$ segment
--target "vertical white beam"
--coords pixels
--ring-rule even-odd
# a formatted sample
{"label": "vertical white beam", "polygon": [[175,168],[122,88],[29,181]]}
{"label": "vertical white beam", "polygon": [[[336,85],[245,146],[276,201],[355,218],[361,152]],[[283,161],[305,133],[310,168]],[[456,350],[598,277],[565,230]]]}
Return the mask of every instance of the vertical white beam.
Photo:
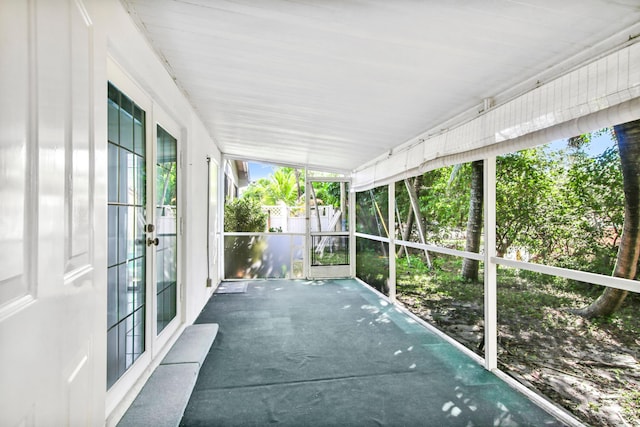
{"label": "vertical white beam", "polygon": [[217,228],[216,232],[219,237],[218,242],[218,281],[226,279],[225,274],[225,246],[224,223],[224,216],[226,200],[224,192],[226,176],[225,177],[226,164],[228,160],[224,155],[221,159],[221,164],[218,170],[218,187],[217,185],[218,193],[218,205],[217,203],[218,215]]}
{"label": "vertical white beam", "polygon": [[349,245],[350,273],[351,277],[356,278],[356,238],[354,234],[356,230],[356,193],[352,189],[352,183],[350,180],[349,184],[348,201],[348,219],[349,223],[348,227],[349,233]]}
{"label": "vertical white beam", "polygon": [[389,294],[389,298],[392,302],[396,302],[396,259],[395,236],[395,182],[393,182],[388,185],[388,226],[389,248],[388,252],[389,262],[389,275],[388,280]]}
{"label": "vertical white beam", "polygon": [[[310,210],[310,197],[312,184],[309,180],[309,175],[308,170],[305,166],[304,171],[305,200],[305,240],[303,262],[303,277],[308,279],[310,276],[311,250],[311,237],[310,232],[311,226],[310,219],[311,215]],[[319,214],[316,201],[316,214],[319,215]]]}
{"label": "vertical white beam", "polygon": [[494,156],[484,160],[484,231],[484,329],[485,351],[485,369],[494,371],[497,367],[497,265],[491,261],[496,252],[496,159]]}

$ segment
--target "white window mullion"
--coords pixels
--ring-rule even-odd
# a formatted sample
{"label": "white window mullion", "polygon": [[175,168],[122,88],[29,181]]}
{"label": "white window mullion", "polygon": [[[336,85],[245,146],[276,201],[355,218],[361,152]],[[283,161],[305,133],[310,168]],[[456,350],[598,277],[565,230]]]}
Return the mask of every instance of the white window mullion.
{"label": "white window mullion", "polygon": [[388,186],[388,229],[389,247],[388,251],[389,263],[388,282],[389,294],[389,298],[392,302],[396,302],[396,262],[395,231],[395,182],[391,182]]}
{"label": "white window mullion", "polygon": [[484,329],[485,351],[485,368],[490,371],[497,369],[497,266],[492,260],[496,254],[496,157],[491,157],[484,160],[484,244]]}

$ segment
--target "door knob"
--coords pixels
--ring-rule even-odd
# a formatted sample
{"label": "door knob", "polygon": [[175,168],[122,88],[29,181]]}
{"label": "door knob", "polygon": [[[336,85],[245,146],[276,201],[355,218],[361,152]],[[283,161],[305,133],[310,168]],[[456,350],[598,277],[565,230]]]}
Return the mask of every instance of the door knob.
{"label": "door knob", "polygon": [[153,245],[158,246],[159,244],[159,239],[156,237],[155,239],[149,238],[147,238],[147,246],[149,246]]}

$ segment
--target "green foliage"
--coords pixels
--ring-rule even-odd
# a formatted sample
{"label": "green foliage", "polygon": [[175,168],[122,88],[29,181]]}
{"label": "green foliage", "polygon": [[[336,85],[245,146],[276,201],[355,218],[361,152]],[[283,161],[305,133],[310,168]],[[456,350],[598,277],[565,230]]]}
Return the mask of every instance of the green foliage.
{"label": "green foliage", "polygon": [[286,167],[282,167],[275,170],[274,173],[267,178],[262,178],[250,184],[243,194],[243,198],[248,198],[259,201],[262,205],[275,205],[283,201],[288,206],[294,206],[300,202],[298,195],[298,185],[302,195],[304,191],[303,181],[297,177],[295,169]]}
{"label": "green foliage", "polygon": [[267,222],[267,214],[262,211],[259,203],[253,199],[244,197],[233,200],[225,205],[224,230],[227,232],[264,232]]}
{"label": "green foliage", "polygon": [[572,241],[572,251],[562,261],[563,266],[576,268],[575,262],[579,262],[583,268],[589,271],[604,274],[610,274],[613,268],[624,220],[624,194],[622,190],[622,176],[617,145],[605,150],[601,155],[593,158],[587,156],[582,152],[576,153],[573,164],[569,170],[567,187],[568,191],[567,198],[571,198],[576,214],[576,218],[574,222],[575,231]]}
{"label": "green foliage", "polygon": [[356,239],[357,246],[356,255],[356,268],[357,276],[362,280],[379,291],[384,292],[388,292],[388,276],[389,272],[388,257],[384,255],[382,243],[364,239]]}
{"label": "green foliage", "polygon": [[[420,184],[416,189],[421,214],[424,220],[423,227],[428,241],[443,243],[451,231],[463,230],[466,225],[468,213],[471,172],[470,163],[453,166],[445,167],[427,172],[421,176]],[[409,196],[404,182],[399,180],[396,184],[396,204],[398,208],[398,216],[397,221],[405,222],[411,207]],[[387,193],[377,188],[378,192],[375,196],[382,212],[386,214],[387,198]]]}
{"label": "green foliage", "polygon": [[505,254],[511,245],[518,244],[529,247],[544,239],[538,232],[544,228],[545,215],[541,215],[540,208],[553,205],[550,199],[554,193],[556,171],[553,159],[547,156],[542,148],[538,147],[504,155],[497,159],[496,170],[496,230],[497,240],[496,245],[498,254]]}
{"label": "green foliage", "polygon": [[156,197],[157,205],[162,206],[170,205],[175,206],[177,205],[177,175],[176,162],[168,162],[156,165]]}
{"label": "green foliage", "polygon": [[[592,138],[612,134],[608,129],[603,130],[571,139],[565,148],[557,149],[557,143],[552,146],[541,146],[497,157],[496,207],[497,239],[496,243],[498,254],[503,256],[513,246],[526,249],[535,262],[610,275],[615,262],[624,218],[624,193],[617,145],[613,139],[609,148],[599,155],[588,154]],[[417,190],[428,241],[462,249],[465,243],[460,236],[465,229],[468,213],[471,176],[471,163],[436,169],[421,176],[422,184]],[[358,231],[379,235],[378,225],[381,221],[374,205],[376,201],[386,221],[387,187],[382,187],[358,194]],[[411,208],[408,194],[403,181],[396,183],[396,202],[399,210],[398,219],[404,223]]]}
{"label": "green foliage", "polygon": [[423,185],[419,192],[421,210],[426,222],[426,230],[435,237],[444,228],[460,229],[465,227],[467,222],[471,173],[470,163],[460,165],[445,167],[425,173],[423,177]]}
{"label": "green foliage", "polygon": [[356,231],[373,235],[386,236],[384,228],[388,221],[387,215],[388,209],[388,187],[384,186],[356,194]]}
{"label": "green foliage", "polygon": [[330,205],[338,209],[340,205],[340,195],[341,197],[340,182],[314,182],[314,188],[315,194],[318,199],[321,200],[323,205]]}

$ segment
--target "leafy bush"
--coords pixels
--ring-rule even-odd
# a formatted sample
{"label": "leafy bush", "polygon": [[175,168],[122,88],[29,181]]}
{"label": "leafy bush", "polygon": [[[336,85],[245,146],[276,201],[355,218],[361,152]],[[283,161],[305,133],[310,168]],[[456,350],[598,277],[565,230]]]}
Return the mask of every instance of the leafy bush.
{"label": "leafy bush", "polygon": [[247,198],[239,198],[233,200],[225,205],[224,231],[229,232],[264,232],[267,224],[267,214],[262,211],[260,205],[257,201]]}

